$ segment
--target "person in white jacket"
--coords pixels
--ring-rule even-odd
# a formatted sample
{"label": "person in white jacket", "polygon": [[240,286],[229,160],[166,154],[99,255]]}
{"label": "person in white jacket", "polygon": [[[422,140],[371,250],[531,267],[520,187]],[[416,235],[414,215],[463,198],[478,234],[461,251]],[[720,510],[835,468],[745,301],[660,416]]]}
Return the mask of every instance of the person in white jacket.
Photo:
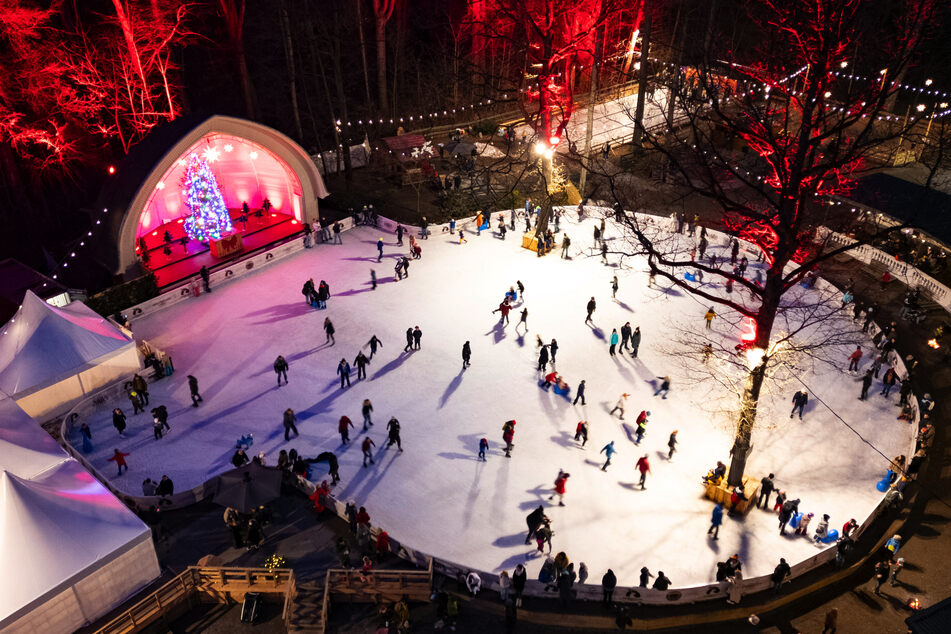
{"label": "person in white jacket", "polygon": [[481,589],[481,584],[482,584],[480,576],[474,571],[471,571],[466,578],[466,586],[472,596],[476,597]]}

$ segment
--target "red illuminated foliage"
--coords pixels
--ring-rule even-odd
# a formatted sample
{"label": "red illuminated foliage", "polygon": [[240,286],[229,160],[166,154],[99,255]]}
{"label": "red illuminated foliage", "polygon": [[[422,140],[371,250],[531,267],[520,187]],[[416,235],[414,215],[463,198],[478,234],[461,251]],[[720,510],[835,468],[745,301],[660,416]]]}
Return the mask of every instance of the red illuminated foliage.
{"label": "red illuminated foliage", "polygon": [[173,52],[191,35],[184,27],[188,7],[182,2],[128,1],[112,0],[110,14],[88,12],[61,1],[41,3],[24,0],[0,0],[0,141],[11,147],[21,160],[41,174],[68,171],[73,164],[91,161],[103,146],[115,141],[124,152],[162,121],[172,119],[180,113],[179,88],[174,78]]}
{"label": "red illuminated foliage", "polygon": [[621,20],[622,16],[635,10],[637,3],[614,0],[470,0],[468,23],[474,34],[473,47],[474,57],[483,55],[486,46],[508,47],[515,51],[511,64],[518,73],[516,83],[522,97],[519,102],[526,117],[540,139],[561,138],[574,108],[573,85],[582,66],[591,67],[597,29],[606,23]]}

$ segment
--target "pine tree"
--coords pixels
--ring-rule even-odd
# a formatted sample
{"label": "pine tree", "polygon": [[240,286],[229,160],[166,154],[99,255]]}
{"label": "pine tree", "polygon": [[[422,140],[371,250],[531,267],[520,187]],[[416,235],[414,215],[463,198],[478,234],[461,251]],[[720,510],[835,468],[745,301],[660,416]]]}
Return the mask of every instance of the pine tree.
{"label": "pine tree", "polygon": [[191,213],[185,218],[184,229],[190,238],[203,242],[220,239],[222,234],[232,230],[231,219],[215,177],[208,162],[195,153],[189,157],[182,185],[186,205]]}

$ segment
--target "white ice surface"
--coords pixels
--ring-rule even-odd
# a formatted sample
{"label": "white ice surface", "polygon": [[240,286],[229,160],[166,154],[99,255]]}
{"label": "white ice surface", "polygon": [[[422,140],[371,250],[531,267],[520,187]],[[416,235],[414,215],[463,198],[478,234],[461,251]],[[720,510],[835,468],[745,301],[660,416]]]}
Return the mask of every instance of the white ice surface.
{"label": "white ice surface", "polygon": [[[254,432],[253,454],[263,449],[272,465],[280,449],[295,447],[307,458],[329,449],[340,454],[342,480],[334,495],[366,506],[374,522],[414,548],[475,568],[500,572],[526,560],[524,516],[541,502],[553,519],[554,547],[587,564],[595,581],[611,566],[622,584],[635,585],[640,566],[663,570],[677,587],[712,582],[716,561],[740,552],[746,577],[770,573],[781,555],[793,563],[818,552],[809,539],[778,536],[776,516],[756,509],[741,519],[725,518],[717,543],[705,537],[713,504],[703,498],[699,478],[720,459],[728,463],[732,430],[698,407],[710,397],[701,389],[678,389],[679,365],[662,349],[681,319],[701,320],[706,307],[691,297],[646,288],[645,266],[616,269],[578,252],[591,244],[593,220],[580,227],[570,220],[563,223],[574,242],[571,261],[552,255],[541,258],[520,247],[520,232],[502,242],[486,232],[462,245],[440,233],[422,242],[423,259],[411,262],[409,279],[394,284],[395,235],[384,235],[387,256],[377,265],[375,242],[382,232],[363,227],[344,233],[342,246],[322,245],[134,323],[135,335],[171,352],[177,372],[151,385],[152,403],[169,406],[171,434],[154,441],[148,413],[132,417],[128,400],[106,403],[90,422],[94,443],[93,464],[109,477],[115,470],[106,460],[115,446],[128,453],[129,472],[114,481],[122,489],[139,494],[142,479],[168,474],[181,491],[229,468],[236,438]],[[813,398],[804,421],[788,421],[789,393],[763,405],[747,473],[775,472],[778,486],[802,500],[801,511],[830,514],[832,528],[853,517],[863,520],[881,497],[874,487],[886,469],[884,461]],[[907,450],[911,426],[895,420],[896,389],[887,407],[875,384],[869,401],[859,402],[856,378],[820,365],[805,380],[822,399],[889,457]],[[538,387],[536,333],[560,343],[557,367],[572,387],[587,378],[586,408]],[[350,362],[375,332],[385,345],[369,366],[369,378],[341,391],[335,370],[341,356]],[[524,339],[515,333],[520,304],[505,329],[497,329],[493,310],[517,278],[525,284],[530,331]],[[644,335],[639,359],[609,357],[605,337],[629,319]],[[642,408],[653,412],[645,441],[635,448],[629,428],[607,413],[622,392],[629,392],[628,425]],[[360,467],[360,402],[373,400],[377,464],[367,470]],[[303,302],[300,287],[308,277],[329,282],[333,294],[327,310],[314,310]],[[571,472],[564,509],[546,501],[559,467]],[[404,453],[383,449],[386,422],[392,414],[401,421]],[[506,459],[500,450],[502,422],[515,418],[517,423],[513,458]],[[281,414],[288,406],[298,412],[300,437],[284,443]],[[653,467],[645,491],[636,490],[635,460],[646,451]],[[278,389],[271,364],[279,353],[290,362],[290,385]],[[118,439],[109,415],[116,404],[130,414],[126,440]],[[403,354],[405,329],[418,324],[423,331],[422,350]],[[346,413],[357,427],[351,444],[341,448],[336,421]],[[673,374],[673,389],[666,401],[652,396],[654,380],[662,374]],[[591,422],[591,439],[584,450],[573,441],[575,425],[582,416]],[[613,439],[619,452],[608,472],[601,472],[599,450]],[[198,377],[205,403],[192,409],[185,377]],[[680,447],[672,462],[666,461],[666,441],[672,428],[679,429]],[[597,297],[596,331],[583,324],[589,296]],[[336,325],[336,346],[325,346],[322,323],[328,315]],[[466,339],[472,343],[472,367],[461,372],[460,348]],[[485,435],[491,447],[487,463],[476,461],[478,440]],[[736,341],[736,332],[719,319],[714,325],[727,342]],[[617,301],[610,299],[610,277],[616,272],[621,280]],[[376,269],[381,286],[370,291],[369,269]],[[536,574],[541,561],[529,559],[529,574]]]}

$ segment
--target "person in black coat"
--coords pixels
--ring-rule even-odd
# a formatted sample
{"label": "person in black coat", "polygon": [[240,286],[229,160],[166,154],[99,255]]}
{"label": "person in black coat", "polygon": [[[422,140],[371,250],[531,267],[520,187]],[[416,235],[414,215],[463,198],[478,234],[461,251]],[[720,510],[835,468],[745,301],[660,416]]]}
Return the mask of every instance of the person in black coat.
{"label": "person in black coat", "polygon": [[283,377],[285,384],[288,382],[287,376],[287,372],[289,368],[289,364],[282,355],[279,355],[273,364],[273,368],[277,376],[277,383],[279,387],[281,384],[281,378]]}
{"label": "person in black coat", "polygon": [[615,573],[610,568],[602,578],[602,594],[603,592],[602,604],[609,606],[613,600],[613,594],[617,585],[617,579]]}
{"label": "person in black coat", "polygon": [[300,436],[295,424],[297,419],[294,411],[289,407],[283,414],[283,421],[285,442],[289,441],[290,432],[293,431],[295,436]]}
{"label": "person in black coat", "polygon": [[522,596],[527,580],[527,572],[522,564],[518,564],[515,569],[512,576],[512,587],[516,605],[520,607]]}
{"label": "person in black coat", "polygon": [[239,448],[235,452],[232,457],[231,461],[234,466],[238,468],[248,463],[249,459],[244,450]]}
{"label": "person in black coat", "polygon": [[124,437],[124,431],[126,427],[126,416],[120,408],[115,408],[112,414],[113,424],[119,433],[120,437]]}
{"label": "person in black coat", "polygon": [[198,403],[204,401],[199,392],[198,383],[197,378],[192,375],[188,375],[187,378],[191,396],[193,403],[193,407],[198,407]]}
{"label": "person in black coat", "polygon": [[157,487],[156,491],[157,495],[164,496],[171,496],[174,492],[174,485],[171,479],[167,475],[163,475]]}
{"label": "person in black coat", "polygon": [[356,366],[358,371],[358,375],[357,379],[366,379],[366,372],[365,368],[369,363],[369,359],[360,351],[356,357],[354,361],[354,365]]}
{"label": "person in black coat", "polygon": [[367,346],[368,345],[371,353],[369,358],[372,359],[376,352],[377,352],[377,348],[383,346],[382,342],[378,339],[375,333],[368,342]]}
{"label": "person in black coat", "polygon": [[756,506],[765,509],[769,509],[769,498],[775,488],[774,478],[774,474],[770,473],[767,477],[762,478],[761,483],[761,491],[760,498],[757,502]]}
{"label": "person in black coat", "polygon": [[586,405],[584,394],[585,394],[585,387],[586,385],[585,380],[581,380],[578,385],[576,389],[576,396],[573,402],[573,405],[577,403],[580,398],[582,405]]}
{"label": "person in black coat", "polygon": [[798,510],[798,507],[800,500],[798,499],[786,501],[782,506],[779,513],[780,534],[784,536],[786,526],[794,513]]}
{"label": "person in black coat", "polygon": [[411,327],[406,330],[406,345],[404,348],[404,352],[407,352],[411,350],[413,346],[413,330]]}
{"label": "person in black coat", "polygon": [[543,345],[539,353],[538,364],[537,371],[544,371],[549,361],[549,357],[548,346]]}
{"label": "person in black coat", "polygon": [[528,529],[528,533],[525,540],[525,544],[529,544],[531,539],[539,527],[541,526],[545,519],[544,507],[540,505],[526,517],[526,521]]}
{"label": "person in black coat", "polygon": [[466,341],[463,346],[462,350],[463,368],[469,367],[470,363],[471,353],[470,342]]}

